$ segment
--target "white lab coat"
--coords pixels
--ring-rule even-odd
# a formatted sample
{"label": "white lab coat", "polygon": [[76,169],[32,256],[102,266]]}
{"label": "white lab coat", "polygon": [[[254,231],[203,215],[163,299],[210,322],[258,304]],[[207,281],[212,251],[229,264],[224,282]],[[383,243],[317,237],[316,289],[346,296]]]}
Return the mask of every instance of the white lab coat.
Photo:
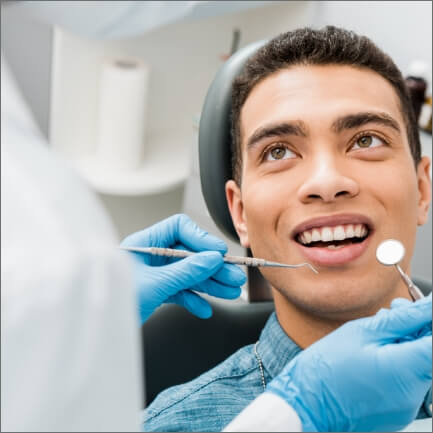
{"label": "white lab coat", "polygon": [[2,57],[1,74],[1,264],[1,431],[137,431],[141,398],[138,320],[131,278],[131,263],[115,249],[116,239],[111,224],[96,198],[63,162],[51,154],[22,99]]}
{"label": "white lab coat", "polygon": [[[51,154],[46,141],[39,131],[2,55],[1,64],[1,289],[1,431],[139,431],[138,417],[142,400],[138,320],[132,280],[132,265],[126,256],[116,251],[116,236],[110,221],[96,197],[79,179],[65,162]],[[73,14],[64,2],[30,2],[29,8],[55,23],[64,22],[67,27],[76,26],[84,34],[109,27],[115,36],[121,34],[121,28],[137,31],[147,2],[140,2],[141,14],[134,2],[108,2],[103,9],[94,2],[75,2]],[[299,417],[280,397],[265,394],[253,403],[228,427],[228,431],[301,431]],[[185,15],[195,2],[179,2],[177,12],[170,15],[168,21]],[[173,8],[172,2],[155,2],[166,8]],[[154,15],[163,17],[160,22],[167,22],[167,15],[160,11]],[[95,18],[101,18],[103,25],[96,25]],[[152,27],[152,21],[143,20],[146,26]],[[132,28],[128,23],[128,16],[133,22]],[[124,13],[133,8],[134,14]]]}

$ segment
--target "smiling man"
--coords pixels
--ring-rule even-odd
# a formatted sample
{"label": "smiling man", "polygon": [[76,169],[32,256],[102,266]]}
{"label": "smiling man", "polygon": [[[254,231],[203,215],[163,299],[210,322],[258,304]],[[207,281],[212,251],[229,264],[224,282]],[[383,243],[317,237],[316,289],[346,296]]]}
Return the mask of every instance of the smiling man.
{"label": "smiling man", "polygon": [[[232,108],[233,167],[234,179],[226,183],[226,194],[233,221],[242,245],[251,248],[254,256],[285,263],[310,262],[319,270],[318,276],[305,267],[295,271],[266,267],[261,271],[272,287],[276,313],[271,316],[257,344],[243,348],[217,367],[193,381],[161,394],[148,410],[145,428],[149,430],[219,431],[258,394],[299,352],[349,320],[374,314],[381,308],[388,308],[395,297],[411,299],[407,289],[396,271],[376,262],[375,251],[380,242],[389,238],[399,239],[407,250],[402,266],[409,274],[417,226],[426,223],[431,193],[428,157],[421,157],[418,131],[402,75],[391,59],[366,38],[335,27],[328,27],[322,30],[302,29],[280,35],[261,48],[248,62],[234,84]],[[420,405],[419,418],[431,416],[431,392]]]}
{"label": "smiling man", "polygon": [[[403,80],[389,58],[379,54],[377,48],[366,40],[341,31],[329,29],[323,32],[301,31],[279,37],[251,61],[244,74],[235,85],[234,137],[235,147],[235,179],[226,184],[227,197],[233,220],[243,246],[251,248],[254,256],[287,263],[309,261],[318,268],[320,275],[316,276],[306,269],[295,272],[265,268],[262,272],[272,285],[278,319],[287,334],[302,347],[309,345],[344,321],[372,314],[396,297],[409,297],[407,289],[397,272],[379,265],[374,255],[379,243],[389,237],[402,240],[407,252],[402,268],[409,269],[415,240],[416,227],[426,221],[430,198],[429,159],[420,157],[419,140],[409,101],[403,89]],[[277,58],[285,48],[290,52],[294,38],[322,37],[327,43],[335,39],[339,45],[332,54],[325,49],[297,53],[296,60],[279,60],[257,76],[254,65],[266,63],[266,58]],[[351,65],[344,53],[344,46],[359,50]]]}

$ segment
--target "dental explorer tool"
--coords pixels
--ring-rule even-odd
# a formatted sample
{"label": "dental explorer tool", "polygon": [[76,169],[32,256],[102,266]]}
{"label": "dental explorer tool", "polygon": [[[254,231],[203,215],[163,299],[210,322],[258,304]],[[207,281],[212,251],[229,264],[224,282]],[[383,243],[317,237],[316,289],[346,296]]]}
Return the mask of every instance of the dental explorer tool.
{"label": "dental explorer tool", "polygon": [[[223,255],[224,262],[228,263],[256,267],[271,267],[292,268],[296,268],[304,266],[308,266],[311,270],[317,274],[319,272],[309,263],[303,263],[292,265],[279,263],[265,260],[265,259],[250,257]],[[118,248],[125,250],[144,253],[153,255],[162,256],[184,258],[196,254],[195,252],[167,248],[149,247],[133,247],[121,246]]]}
{"label": "dental explorer tool", "polygon": [[376,251],[376,257],[378,261],[382,264],[386,266],[395,266],[408,288],[410,294],[413,300],[415,301],[424,297],[423,293],[421,291],[413,282],[410,278],[401,268],[399,264],[404,257],[405,253],[405,249],[403,245],[400,241],[393,239],[387,239],[381,243],[378,247]]}

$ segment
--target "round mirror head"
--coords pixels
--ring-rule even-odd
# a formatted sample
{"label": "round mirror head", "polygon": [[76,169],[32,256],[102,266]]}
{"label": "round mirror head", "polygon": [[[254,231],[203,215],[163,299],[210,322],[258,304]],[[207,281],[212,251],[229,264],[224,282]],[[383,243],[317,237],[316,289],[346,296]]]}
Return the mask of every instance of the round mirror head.
{"label": "round mirror head", "polygon": [[405,254],[405,249],[403,245],[400,241],[393,239],[389,239],[382,242],[378,247],[376,251],[376,256],[378,261],[382,264],[388,266],[395,265],[401,262]]}

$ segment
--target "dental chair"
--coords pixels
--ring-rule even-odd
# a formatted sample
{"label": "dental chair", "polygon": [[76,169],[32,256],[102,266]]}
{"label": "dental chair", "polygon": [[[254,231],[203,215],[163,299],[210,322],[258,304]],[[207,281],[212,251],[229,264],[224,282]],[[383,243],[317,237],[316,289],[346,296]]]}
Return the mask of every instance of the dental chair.
{"label": "dental chair", "polygon": [[[150,404],[157,395],[166,388],[192,380],[223,361],[241,347],[256,342],[269,316],[275,310],[267,283],[256,268],[248,268],[248,292],[249,302],[235,301],[209,300],[213,309],[213,316],[207,320],[198,319],[177,305],[164,305],[155,312],[142,328],[143,368],[145,383],[145,406]],[[237,52],[225,63],[217,74],[207,94],[201,116],[199,131],[199,150],[200,176],[203,195],[210,215],[220,230],[231,239],[238,241],[238,237],[232,223],[225,196],[225,182],[232,178],[231,163],[230,111],[231,103],[231,87],[234,79],[240,72],[246,61],[266,41],[261,41],[250,45]],[[432,282],[418,278],[413,279],[425,295],[432,291]]]}

